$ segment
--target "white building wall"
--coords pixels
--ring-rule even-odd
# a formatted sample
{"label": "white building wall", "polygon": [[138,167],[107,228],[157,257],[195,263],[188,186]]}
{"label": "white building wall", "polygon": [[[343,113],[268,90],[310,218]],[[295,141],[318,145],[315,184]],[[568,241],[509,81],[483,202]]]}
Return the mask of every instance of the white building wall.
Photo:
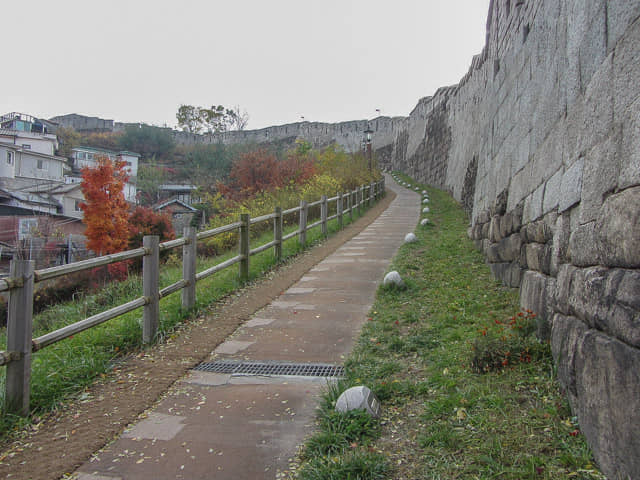
{"label": "white building wall", "polygon": [[[6,147],[0,144],[0,177],[13,179],[15,175],[16,152],[12,149]],[[10,161],[7,156],[8,154],[11,155]]]}
{"label": "white building wall", "polygon": [[27,151],[17,152],[15,175],[23,177],[47,180],[59,182],[64,182],[63,161],[51,158],[47,158],[29,154]]}

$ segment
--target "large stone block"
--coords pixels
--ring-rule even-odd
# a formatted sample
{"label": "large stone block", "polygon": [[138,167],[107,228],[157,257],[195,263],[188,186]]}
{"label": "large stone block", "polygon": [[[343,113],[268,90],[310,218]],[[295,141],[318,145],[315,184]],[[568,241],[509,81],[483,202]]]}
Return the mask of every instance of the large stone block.
{"label": "large stone block", "polygon": [[584,160],[580,158],[573,163],[564,173],[562,179],[560,190],[559,208],[558,210],[560,213],[567,210],[580,201],[582,189],[582,180],[584,164]]}
{"label": "large stone block", "polygon": [[493,242],[499,242],[502,238],[500,235],[500,217],[496,215],[491,218],[488,235],[489,240]]}
{"label": "large stone block", "polygon": [[509,211],[514,209],[528,194],[531,190],[531,167],[529,162],[522,170],[513,176],[510,183],[507,210]]}
{"label": "large stone block", "polygon": [[[614,87],[614,122],[622,122],[627,115],[629,106],[637,100],[640,93],[637,86],[640,85],[640,52],[638,48],[640,44],[640,22],[636,19],[633,24],[629,26],[623,37],[620,38],[615,49],[613,63]],[[618,4],[623,3],[631,5],[634,10],[639,8],[637,1],[615,0]]]}
{"label": "large stone block", "polygon": [[572,289],[573,280],[579,268],[569,264],[562,264],[558,270],[555,297],[555,309],[565,315],[570,315],[570,306],[569,299]]}
{"label": "large stone block", "polygon": [[588,329],[587,325],[575,317],[570,317],[559,314],[555,314],[552,321],[551,340],[552,353],[557,370],[558,381],[563,388],[573,409],[577,407],[577,391],[575,373],[575,354],[578,346]]}
{"label": "large stone block", "polygon": [[596,236],[597,234],[599,256],[604,264],[610,266],[628,268],[640,268],[640,187],[634,187],[608,197],[601,210],[597,223]]}
{"label": "large stone block", "polygon": [[640,301],[628,298],[635,293],[640,292],[640,274],[620,269],[608,269],[604,267],[593,267],[577,270],[572,280],[568,300],[570,313],[582,319],[590,326],[604,332],[632,346],[640,348],[640,310],[636,307]]}
{"label": "large stone block", "polygon": [[587,223],[596,220],[602,206],[605,195],[615,189],[620,171],[618,149],[619,135],[614,134],[605,141],[597,145],[584,156],[584,168],[582,180],[582,191],[580,209],[580,223]]}
{"label": "large stone block", "polygon": [[559,205],[562,179],[564,171],[561,167],[556,173],[551,176],[545,185],[543,203],[543,213],[545,214],[553,210]]}
{"label": "large stone block", "polygon": [[[566,123],[564,118],[549,126],[550,130],[547,136],[539,147],[533,152],[532,169],[532,178],[542,181],[546,180],[557,171],[563,167],[564,163],[566,144]],[[564,105],[560,104],[558,106],[564,116]]]}
{"label": "large stone block", "polygon": [[598,67],[587,87],[584,98],[584,124],[582,130],[582,135],[578,137],[578,142],[586,151],[592,146],[603,141],[613,126],[613,54],[609,54]]}
{"label": "large stone block", "polygon": [[575,410],[582,431],[588,440],[599,466],[607,477],[613,479],[640,479],[640,436],[638,432],[640,428],[640,351],[594,330],[589,330],[582,337],[574,357],[576,388]]}
{"label": "large stone block", "polygon": [[534,221],[542,216],[542,204],[544,189],[544,185],[539,185],[533,192],[533,193],[526,198],[525,201],[523,213],[523,222],[526,223]]}
{"label": "large stone block", "polygon": [[512,225],[511,229],[513,233],[520,231],[523,222],[522,220],[524,208],[524,202],[521,202],[511,211],[512,215],[511,220],[512,218]]}
{"label": "large stone block", "polygon": [[552,311],[556,289],[556,279],[539,273],[529,270],[524,272],[520,288],[520,304],[521,308],[531,310],[536,313],[538,338],[545,340],[550,339]]}
{"label": "large stone block", "polygon": [[560,265],[567,262],[567,253],[569,244],[570,232],[570,219],[568,213],[557,217],[552,244],[551,258],[550,263],[550,274],[553,276],[557,276]]}
{"label": "large stone block", "polygon": [[632,22],[640,16],[640,2],[625,0],[607,0],[607,36],[608,34],[607,42],[608,50],[610,51],[617,47],[618,40],[629,30],[633,29]]}
{"label": "large stone block", "polygon": [[487,250],[487,260],[492,263],[511,262],[518,259],[520,254],[520,250],[522,242],[519,234],[514,234],[496,243],[492,243]]}
{"label": "large stone block", "polygon": [[618,188],[623,189],[631,186],[640,185],[640,98],[639,98],[629,106],[623,119],[622,124],[621,140],[620,142],[621,146],[619,154],[620,172],[618,179],[617,177]]}
{"label": "large stone block", "polygon": [[626,270],[621,280],[617,287],[616,296],[617,301],[624,305],[634,309],[640,312],[640,271],[632,271]]}
{"label": "large stone block", "polygon": [[529,269],[547,274],[550,274],[551,245],[536,243],[526,244],[526,264]]}
{"label": "large stone block", "polygon": [[601,263],[600,251],[598,243],[597,232],[597,222],[592,222],[577,227],[572,230],[569,241],[568,257],[574,265],[582,267],[596,265]]}
{"label": "large stone block", "polygon": [[493,276],[509,287],[516,288],[520,286],[522,274],[522,269],[517,262],[506,262],[502,263],[490,263],[489,266]]}

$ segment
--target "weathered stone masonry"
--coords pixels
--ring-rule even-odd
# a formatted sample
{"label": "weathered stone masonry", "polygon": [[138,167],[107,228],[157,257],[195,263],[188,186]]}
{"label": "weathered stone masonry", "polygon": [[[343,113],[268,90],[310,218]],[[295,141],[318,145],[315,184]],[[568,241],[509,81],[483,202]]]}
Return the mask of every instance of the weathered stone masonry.
{"label": "weathered stone masonry", "polygon": [[424,181],[447,189],[471,211],[470,236],[485,253],[493,273],[507,285],[520,288],[521,306],[538,312],[540,337],[550,339],[560,381],[603,470],[612,479],[640,479],[640,0],[492,0],[488,19],[486,45],[458,86],[441,89],[434,96],[422,100],[396,134],[392,157],[387,164]]}

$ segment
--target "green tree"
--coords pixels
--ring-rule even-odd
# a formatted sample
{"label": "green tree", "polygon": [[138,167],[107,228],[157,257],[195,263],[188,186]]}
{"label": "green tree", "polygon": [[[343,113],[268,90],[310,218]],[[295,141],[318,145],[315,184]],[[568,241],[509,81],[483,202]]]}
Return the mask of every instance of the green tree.
{"label": "green tree", "polygon": [[81,135],[72,128],[58,127],[56,133],[58,140],[59,145],[56,154],[63,157],[70,158],[72,154],[72,149],[79,145],[81,140]]}
{"label": "green tree", "polygon": [[150,158],[154,157],[166,159],[170,157],[175,148],[175,143],[170,129],[141,124],[141,125],[127,125],[123,134],[119,137],[118,141],[120,148],[140,153],[145,158]]}
{"label": "green tree", "polygon": [[142,164],[138,166],[137,187],[139,191],[138,195],[138,199],[142,205],[151,205],[159,200],[160,185],[162,185],[167,179],[166,171],[162,168],[152,164]]}

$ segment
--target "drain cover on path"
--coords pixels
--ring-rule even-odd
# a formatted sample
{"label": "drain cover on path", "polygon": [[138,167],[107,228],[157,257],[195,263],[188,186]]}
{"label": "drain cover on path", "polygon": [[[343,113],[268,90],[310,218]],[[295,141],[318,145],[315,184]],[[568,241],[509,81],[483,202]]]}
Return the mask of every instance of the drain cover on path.
{"label": "drain cover on path", "polygon": [[344,377],[344,368],[339,365],[326,364],[296,363],[260,362],[239,362],[220,360],[213,362],[205,362],[194,368],[194,370],[217,373],[253,375],[294,376],[323,377]]}

